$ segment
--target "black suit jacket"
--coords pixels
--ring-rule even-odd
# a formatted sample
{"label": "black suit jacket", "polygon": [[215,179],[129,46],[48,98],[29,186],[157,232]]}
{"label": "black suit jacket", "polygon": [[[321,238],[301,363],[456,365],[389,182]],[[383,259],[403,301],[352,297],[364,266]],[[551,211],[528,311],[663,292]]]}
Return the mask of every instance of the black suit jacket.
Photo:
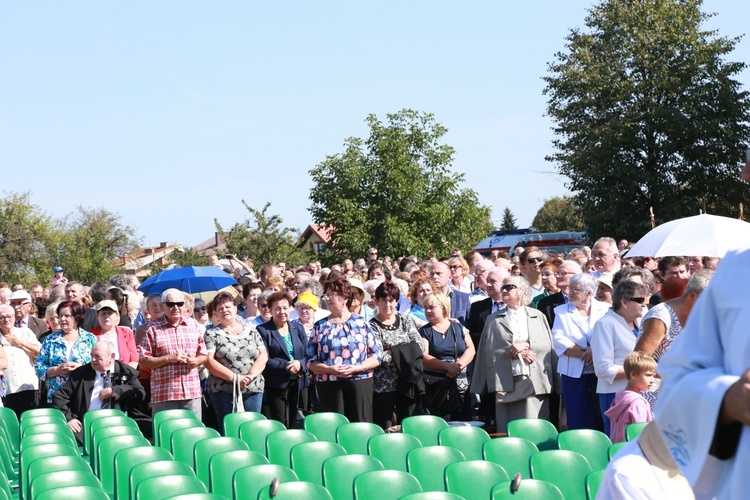
{"label": "black suit jacket", "polygon": [[562,292],[559,292],[541,299],[537,305],[537,309],[543,313],[547,319],[550,330],[554,324],[555,315],[554,308],[565,303],[565,299]]}
{"label": "black suit jacket", "polygon": [[476,349],[480,344],[480,338],[486,322],[486,320],[492,312],[492,299],[488,297],[486,298],[472,303],[469,313],[467,323],[467,327],[475,347]]}
{"label": "black suit jacket", "polygon": [[[290,380],[290,374],[286,370],[287,365],[291,360],[287,346],[272,319],[256,328],[261,336],[266,347],[269,359],[263,373],[266,386],[277,389],[283,389],[287,387]],[[290,336],[292,340],[294,359],[299,360],[302,367],[302,372],[299,376],[299,389],[307,387],[306,365],[305,360],[306,356],[307,336],[301,323],[296,322],[288,322]]]}

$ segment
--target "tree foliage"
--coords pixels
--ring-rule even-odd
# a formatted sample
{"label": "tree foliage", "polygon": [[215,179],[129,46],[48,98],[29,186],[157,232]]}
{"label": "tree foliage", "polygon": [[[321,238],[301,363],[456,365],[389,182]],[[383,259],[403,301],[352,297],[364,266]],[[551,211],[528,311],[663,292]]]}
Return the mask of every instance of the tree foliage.
{"label": "tree foliage", "polygon": [[725,61],[738,41],[701,28],[710,15],[701,12],[702,0],[605,0],[591,8],[585,22],[586,31],[574,27],[566,37],[565,51],[558,53],[545,78],[549,114],[555,122],[555,153],[548,157],[568,179],[567,187],[574,192],[592,236],[639,237],[649,229],[649,207],[653,207],[658,222],[695,214],[705,206],[708,212],[729,216],[738,216],[738,204],[745,199],[746,185],[738,179],[744,146],[748,139],[750,111],[748,94],[734,77],[744,69],[746,64]]}
{"label": "tree foliage", "polygon": [[580,210],[574,198],[569,196],[553,197],[546,199],[534,218],[532,224],[533,228],[538,232],[579,231],[584,231],[586,227]]}
{"label": "tree foliage", "polygon": [[242,260],[251,258],[259,265],[283,261],[289,264],[301,264],[305,259],[304,253],[295,246],[299,231],[283,226],[283,219],[278,215],[272,215],[268,213],[271,203],[266,203],[262,210],[254,209],[243,200],[241,200],[251,217],[241,222],[236,223],[226,231],[215,218],[216,229],[222,234],[222,238],[226,246],[226,253],[231,254]]}
{"label": "tree foliage", "polygon": [[169,261],[182,267],[199,266],[204,266],[208,265],[208,258],[192,248],[184,246],[169,255]]}
{"label": "tree foliage", "polygon": [[397,113],[387,114],[385,124],[372,114],[365,119],[371,133],[367,139],[352,137],[345,140],[343,152],[330,156],[310,171],[314,184],[310,195],[312,202],[310,209],[314,221],[331,230],[330,250],[340,256],[363,256],[369,246],[376,246],[382,255],[425,255],[431,250],[445,255],[454,247],[472,247],[492,230],[489,207],[481,205],[474,190],[459,188],[465,176],[451,172],[454,149],[440,141],[448,130],[435,121],[432,114],[405,109]]}
{"label": "tree foliage", "polygon": [[38,276],[52,275],[49,257],[47,250],[53,239],[54,231],[54,221],[38,207],[30,202],[30,196],[28,192],[22,194],[16,193],[5,193],[5,197],[0,200],[0,279],[9,283],[34,283]]}
{"label": "tree foliage", "polygon": [[508,206],[503,211],[503,217],[501,225],[501,230],[511,230],[518,229],[517,220],[515,216]]}

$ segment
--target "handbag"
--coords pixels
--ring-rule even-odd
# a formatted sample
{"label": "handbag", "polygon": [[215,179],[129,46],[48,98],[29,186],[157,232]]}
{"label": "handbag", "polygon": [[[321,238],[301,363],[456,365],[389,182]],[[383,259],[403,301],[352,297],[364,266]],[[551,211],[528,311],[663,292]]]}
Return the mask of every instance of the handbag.
{"label": "handbag", "polygon": [[233,413],[245,412],[244,404],[244,400],[241,389],[240,384],[240,378],[238,374],[234,374],[233,379]]}
{"label": "handbag", "polygon": [[[434,415],[439,416],[449,415],[462,409],[463,403],[460,390],[456,379],[448,378],[441,378],[425,387],[425,395],[429,412]],[[457,357],[457,337],[453,326],[451,329],[454,337],[454,356]]]}

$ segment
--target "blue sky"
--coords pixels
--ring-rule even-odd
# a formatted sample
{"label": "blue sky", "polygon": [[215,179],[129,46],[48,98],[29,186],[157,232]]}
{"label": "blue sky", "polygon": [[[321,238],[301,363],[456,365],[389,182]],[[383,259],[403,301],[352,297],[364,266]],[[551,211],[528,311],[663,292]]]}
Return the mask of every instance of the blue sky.
{"label": "blue sky", "polygon": [[[522,226],[529,225],[544,198],[567,193],[563,181],[543,158],[551,152],[551,123],[546,117],[542,78],[570,27],[582,26],[590,0],[540,0],[532,2],[447,2],[443,1],[315,2],[0,2],[0,186],[4,191],[31,192],[31,200],[53,216],[64,216],[78,205],[102,207],[121,214],[123,222],[134,227],[145,245],[167,242],[194,245],[213,235],[215,217],[226,227],[247,217],[242,198],[256,209],[271,201],[271,212],[283,216],[285,225],[302,230],[311,221],[309,193],[312,186],[308,171],[327,157],[342,151],[345,137],[367,135],[364,118],[408,108],[431,112],[449,131],[444,140],[456,149],[454,167],[499,220],[508,205]],[[727,37],[747,32],[750,3],[738,0],[707,0],[703,10],[718,13],[707,25]],[[750,62],[750,41],[742,39],[731,59]],[[746,70],[739,79],[748,87],[750,73]]]}

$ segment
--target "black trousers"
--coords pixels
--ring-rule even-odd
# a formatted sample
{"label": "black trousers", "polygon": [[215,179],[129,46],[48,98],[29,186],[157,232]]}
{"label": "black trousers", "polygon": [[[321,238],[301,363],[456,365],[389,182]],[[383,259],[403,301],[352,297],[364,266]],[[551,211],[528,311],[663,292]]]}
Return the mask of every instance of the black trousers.
{"label": "black trousers", "polygon": [[321,407],[321,411],[336,412],[344,414],[352,422],[373,422],[373,379],[371,378],[356,380],[343,380],[320,382],[316,382]]}
{"label": "black trousers", "polygon": [[27,410],[37,408],[39,404],[39,391],[31,389],[33,390],[26,390],[6,395],[2,400],[4,406],[13,410],[20,419],[22,413]]}
{"label": "black trousers", "polygon": [[398,424],[406,418],[413,415],[415,411],[417,400],[409,398],[398,392],[394,392],[374,393],[373,400],[373,406],[374,422],[385,430],[395,424],[393,420],[394,406]]}
{"label": "black trousers", "polygon": [[299,381],[296,379],[290,381],[287,387],[282,389],[267,387],[265,389],[265,395],[268,411],[268,418],[282,422],[288,430],[294,427],[298,415],[299,393]]}

